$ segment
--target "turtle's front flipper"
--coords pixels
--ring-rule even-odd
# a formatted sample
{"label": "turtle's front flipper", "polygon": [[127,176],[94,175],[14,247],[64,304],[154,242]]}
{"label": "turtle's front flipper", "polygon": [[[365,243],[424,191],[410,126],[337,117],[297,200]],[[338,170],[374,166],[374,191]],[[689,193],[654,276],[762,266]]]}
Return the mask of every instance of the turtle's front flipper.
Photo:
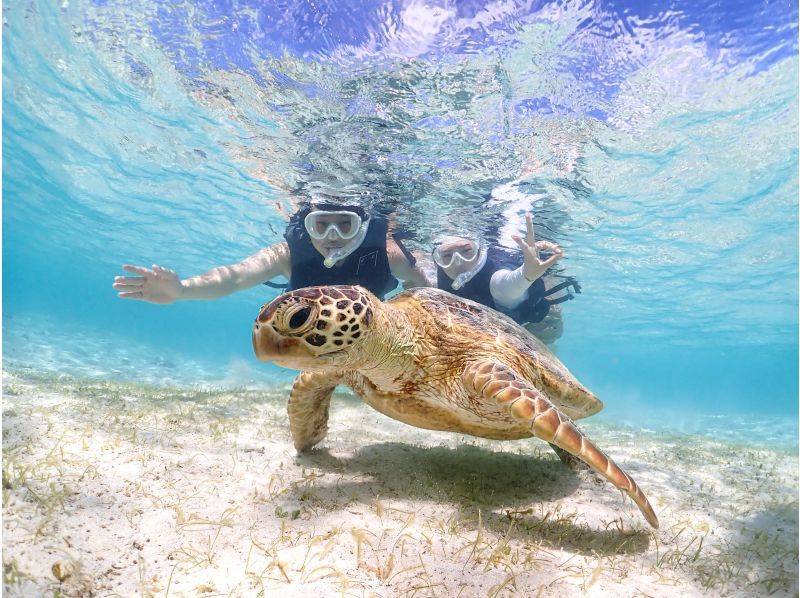
{"label": "turtle's front flipper", "polygon": [[295,380],[288,404],[288,412],[291,432],[295,448],[300,452],[308,450],[322,440],[327,433],[330,401],[334,389],[341,381],[341,375],[333,373],[301,372]]}
{"label": "turtle's front flipper", "polygon": [[562,413],[538,390],[508,367],[493,361],[481,361],[469,365],[461,375],[466,388],[485,398],[505,407],[516,420],[529,423],[531,431],[534,435],[574,455],[586,463],[617,487],[629,495],[652,527],[658,528],[658,520],[649,502],[637,484],[590,440],[580,432],[568,417]]}

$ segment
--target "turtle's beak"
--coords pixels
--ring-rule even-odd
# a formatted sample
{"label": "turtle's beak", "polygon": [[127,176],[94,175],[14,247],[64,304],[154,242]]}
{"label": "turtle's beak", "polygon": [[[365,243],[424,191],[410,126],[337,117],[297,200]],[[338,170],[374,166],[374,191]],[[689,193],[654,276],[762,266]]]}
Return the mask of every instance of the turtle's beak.
{"label": "turtle's beak", "polygon": [[281,335],[273,330],[271,326],[255,321],[252,338],[255,355],[259,361],[272,362],[279,366],[291,369],[314,370],[326,370],[335,365],[339,365],[346,356],[341,350],[327,355],[313,355],[300,339]]}
{"label": "turtle's beak", "polygon": [[284,359],[294,354],[299,347],[300,341],[296,338],[286,337],[279,334],[274,331],[271,326],[262,323],[257,320],[254,324],[252,339],[254,351],[256,356],[259,361],[279,361],[283,357]]}

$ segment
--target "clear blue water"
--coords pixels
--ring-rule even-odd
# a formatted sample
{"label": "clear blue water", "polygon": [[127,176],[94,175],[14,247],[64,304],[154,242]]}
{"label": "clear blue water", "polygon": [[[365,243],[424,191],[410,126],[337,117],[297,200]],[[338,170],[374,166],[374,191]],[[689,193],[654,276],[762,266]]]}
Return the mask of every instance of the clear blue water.
{"label": "clear blue water", "polygon": [[[797,444],[798,368],[798,18],[796,2],[440,2],[243,2],[6,2],[3,15],[3,362],[6,370],[99,377],[159,384],[264,385],[288,383],[294,373],[254,362],[249,329],[260,305],[276,293],[264,286],[216,301],[157,306],[119,300],[110,285],[123,263],[167,265],[186,277],[240,259],[281,238],[289,203],[284,188],[300,185],[348,193],[367,206],[393,207],[421,250],[437,232],[479,231],[505,245],[532,202],[540,233],[565,247],[564,273],[579,278],[584,292],[565,306],[565,332],[556,349],[563,362],[605,401],[604,417],[633,425]],[[520,176],[528,171],[520,196],[487,203],[491,188]]]}

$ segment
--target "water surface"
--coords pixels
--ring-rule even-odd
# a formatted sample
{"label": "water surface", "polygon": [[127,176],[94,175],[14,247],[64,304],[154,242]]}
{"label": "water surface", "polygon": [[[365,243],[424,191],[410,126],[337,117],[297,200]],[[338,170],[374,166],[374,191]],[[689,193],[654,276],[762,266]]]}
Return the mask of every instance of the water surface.
{"label": "water surface", "polygon": [[[638,427],[702,433],[797,446],[797,274],[798,114],[797,5],[788,1],[763,5],[674,2],[428,3],[415,2],[323,3],[195,2],[64,1],[61,5],[33,1],[4,7],[3,190],[4,369],[174,385],[267,386],[286,383],[293,373],[255,362],[250,349],[250,322],[274,290],[258,287],[218,301],[156,306],[118,300],[110,284],[123,263],[167,265],[186,277],[237,260],[281,239],[292,190],[341,198],[387,212],[414,237],[408,245],[426,251],[435,233],[471,231],[508,246],[532,207],[540,236],[558,242],[568,254],[558,272],[579,278],[583,292],[565,306],[565,334],[555,347],[560,357],[607,405],[600,417]],[[493,188],[525,175],[512,194],[491,195]]]}

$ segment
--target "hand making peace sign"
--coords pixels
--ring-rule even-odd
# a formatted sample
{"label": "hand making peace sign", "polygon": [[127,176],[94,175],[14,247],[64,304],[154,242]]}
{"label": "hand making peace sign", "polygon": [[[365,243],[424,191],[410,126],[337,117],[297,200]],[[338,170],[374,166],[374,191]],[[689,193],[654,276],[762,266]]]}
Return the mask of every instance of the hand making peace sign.
{"label": "hand making peace sign", "polygon": [[[524,259],[524,274],[527,280],[533,282],[545,273],[547,269],[554,265],[557,261],[564,257],[564,253],[557,244],[547,241],[536,241],[535,238],[532,214],[528,213],[526,216],[527,232],[526,240],[523,241],[519,235],[513,235],[512,238],[519,246],[523,253]],[[540,260],[539,253],[542,250],[547,250],[553,252],[553,255],[545,260]]]}

